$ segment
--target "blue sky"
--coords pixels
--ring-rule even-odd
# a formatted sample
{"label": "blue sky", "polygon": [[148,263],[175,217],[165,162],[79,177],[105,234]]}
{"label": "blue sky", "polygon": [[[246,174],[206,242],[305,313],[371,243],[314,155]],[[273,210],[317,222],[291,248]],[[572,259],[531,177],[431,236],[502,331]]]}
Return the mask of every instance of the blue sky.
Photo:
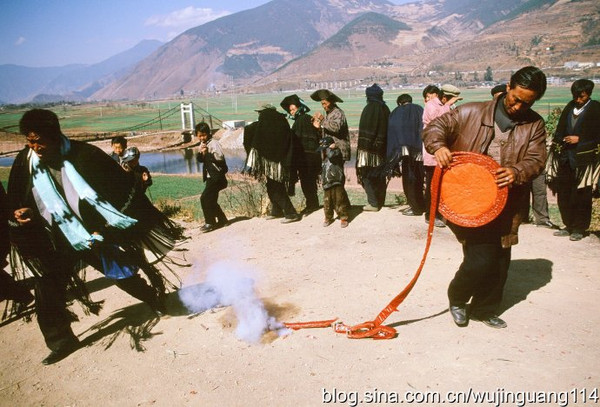
{"label": "blue sky", "polygon": [[[155,39],[166,42],[188,29],[226,15],[265,4],[269,0],[143,0],[0,0],[0,64],[12,64],[34,67],[61,66],[74,63],[92,64],[100,62],[135,45],[145,39]],[[405,3],[410,0],[391,0],[397,4]]]}

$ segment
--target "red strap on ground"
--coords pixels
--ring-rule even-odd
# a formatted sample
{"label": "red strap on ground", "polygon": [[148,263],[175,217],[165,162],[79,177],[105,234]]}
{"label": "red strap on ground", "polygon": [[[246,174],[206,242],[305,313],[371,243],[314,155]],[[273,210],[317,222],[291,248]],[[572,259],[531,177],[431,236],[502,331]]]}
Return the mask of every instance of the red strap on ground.
{"label": "red strap on ground", "polygon": [[[424,266],[431,243],[438,204],[442,177],[446,170],[436,166],[431,183],[431,198],[429,223],[425,248],[421,262],[415,274],[412,279],[402,291],[396,296],[390,302],[372,321],[368,321],[355,325],[347,325],[334,319],[317,321],[292,323],[284,323],[285,326],[295,330],[307,328],[317,328],[332,327],[336,333],[344,333],[348,338],[357,339],[368,338],[377,339],[393,339],[397,334],[396,329],[382,324],[398,307],[406,298],[415,285],[419,277]],[[478,159],[479,154],[464,152],[453,152],[453,164],[463,163],[465,160]],[[494,213],[494,217],[499,213]]]}

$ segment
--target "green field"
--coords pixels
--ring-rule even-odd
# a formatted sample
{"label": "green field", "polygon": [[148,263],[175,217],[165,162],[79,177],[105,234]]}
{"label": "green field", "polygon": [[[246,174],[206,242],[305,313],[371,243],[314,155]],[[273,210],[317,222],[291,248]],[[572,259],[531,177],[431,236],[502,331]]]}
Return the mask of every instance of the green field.
{"label": "green field", "polygon": [[[286,96],[295,92],[260,94],[222,94],[188,100],[181,100],[142,102],[112,102],[72,106],[68,105],[51,107],[60,117],[62,127],[66,134],[83,133],[108,133],[122,130],[150,121],[154,121],[148,131],[172,130],[181,130],[181,119],[177,108],[181,102],[193,102],[197,112],[195,121],[208,120],[199,110],[203,109],[216,118],[224,121],[233,120],[255,121],[258,115],[254,110],[264,103],[270,103],[278,107],[280,111],[279,103]],[[361,113],[366,103],[364,90],[334,90],[336,94],[345,101],[339,106],[345,111],[350,128],[357,128]],[[562,107],[571,99],[569,87],[549,87],[544,98],[536,103],[534,109],[545,118],[554,107]],[[0,113],[0,130],[18,133],[18,122],[25,109],[19,110],[5,110]],[[384,99],[392,110],[396,106],[395,99],[402,93],[411,94],[414,102],[423,105],[421,89],[397,89],[384,92]],[[470,101],[481,101],[490,99],[490,90],[486,88],[464,89],[461,95],[464,99],[458,104]],[[310,91],[298,91],[297,93],[313,111],[321,111],[320,103],[310,100]]]}

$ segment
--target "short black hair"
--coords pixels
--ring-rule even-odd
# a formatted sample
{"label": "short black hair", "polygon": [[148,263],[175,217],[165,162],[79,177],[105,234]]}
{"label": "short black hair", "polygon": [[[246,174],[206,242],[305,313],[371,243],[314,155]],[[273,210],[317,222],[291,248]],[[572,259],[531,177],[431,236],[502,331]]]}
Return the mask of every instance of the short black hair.
{"label": "short black hair", "polygon": [[497,93],[505,93],[506,91],[506,84],[501,84],[494,86],[491,90],[491,95],[493,96]]}
{"label": "short black hair", "polygon": [[410,95],[406,94],[402,94],[398,96],[397,101],[396,101],[398,105],[410,103],[412,103],[412,98]]}
{"label": "short black hair", "polygon": [[584,92],[591,97],[594,86],[594,82],[590,80],[586,79],[579,79],[574,81],[571,87],[571,92],[574,99],[578,97]]}
{"label": "short black hair", "polygon": [[434,93],[438,95],[438,97],[441,97],[441,92],[439,88],[435,85],[427,85],[424,89],[422,95],[424,99],[427,95],[428,94],[430,94]]}
{"label": "short black hair", "polygon": [[44,109],[33,109],[24,113],[19,123],[19,129],[20,133],[26,136],[33,132],[41,136],[51,139],[58,139],[61,134],[60,124],[57,115],[52,111]]}
{"label": "short black hair", "polygon": [[541,99],[545,93],[547,85],[546,76],[543,71],[536,67],[532,66],[527,66],[520,69],[511,76],[509,85],[512,90],[517,86],[536,92],[536,100]]}
{"label": "short black hair", "polygon": [[199,133],[203,133],[208,135],[210,139],[211,136],[212,138],[212,133],[209,125],[205,122],[199,122],[195,127],[195,135],[197,135]]}
{"label": "short black hair", "polygon": [[111,145],[120,144],[123,148],[127,148],[127,141],[125,137],[123,136],[116,136],[111,139]]}

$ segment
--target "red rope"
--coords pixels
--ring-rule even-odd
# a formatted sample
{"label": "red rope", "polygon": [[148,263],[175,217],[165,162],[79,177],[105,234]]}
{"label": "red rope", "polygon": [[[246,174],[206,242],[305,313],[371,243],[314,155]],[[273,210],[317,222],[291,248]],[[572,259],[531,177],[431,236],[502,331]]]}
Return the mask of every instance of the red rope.
{"label": "red rope", "polygon": [[307,328],[317,328],[332,327],[336,333],[345,333],[348,338],[357,339],[367,338],[378,339],[391,339],[395,337],[397,333],[396,329],[390,326],[382,325],[385,320],[391,315],[406,298],[415,285],[419,277],[424,266],[431,243],[436,216],[439,193],[443,171],[441,168],[436,166],[431,183],[431,199],[429,223],[427,234],[427,239],[425,248],[421,262],[415,274],[412,279],[404,289],[396,296],[389,303],[372,321],[368,321],[355,325],[347,325],[341,322],[337,322],[337,318],[328,320],[293,323],[284,323],[285,326],[295,330]]}

